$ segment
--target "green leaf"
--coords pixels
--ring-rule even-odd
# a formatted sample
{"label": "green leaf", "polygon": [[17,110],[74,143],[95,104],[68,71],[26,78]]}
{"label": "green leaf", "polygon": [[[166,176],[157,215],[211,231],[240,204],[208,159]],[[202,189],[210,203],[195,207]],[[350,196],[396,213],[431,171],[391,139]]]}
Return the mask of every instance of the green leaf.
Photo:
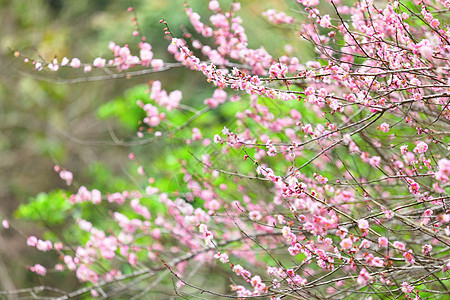
{"label": "green leaf", "polygon": [[24,204],[20,205],[16,212],[16,217],[31,221],[39,221],[49,225],[53,225],[62,224],[69,215],[69,211],[71,208],[71,204],[67,200],[65,191],[61,190],[55,190],[49,193],[40,193],[35,198],[31,198],[28,204]]}

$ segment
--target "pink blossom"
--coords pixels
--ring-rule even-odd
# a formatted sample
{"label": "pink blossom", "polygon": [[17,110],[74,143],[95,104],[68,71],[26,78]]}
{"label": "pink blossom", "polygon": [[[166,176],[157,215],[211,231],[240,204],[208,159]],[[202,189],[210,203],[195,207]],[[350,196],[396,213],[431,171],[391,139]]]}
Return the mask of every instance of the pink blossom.
{"label": "pink blossom", "polygon": [[251,285],[254,287],[261,283],[262,282],[260,276],[256,275],[257,276],[252,277],[250,281]]}
{"label": "pink blossom", "polygon": [[[445,121],[450,118],[448,111],[448,45],[444,44],[449,28],[441,28],[436,14],[449,0],[431,5],[431,0],[414,0],[423,17],[405,14],[398,1],[375,5],[373,0],[357,1],[351,5],[340,0],[332,1],[340,18],[333,12],[334,26],[327,7],[316,0],[297,0],[307,23],[273,9],[263,13],[271,23],[294,24],[298,34],[313,43],[316,53],[306,55],[299,49],[279,43],[273,57],[261,46],[253,49],[254,37],[248,38],[241,17],[234,13],[241,5],[236,2],[221,8],[218,0],[208,0],[210,12],[207,19],[186,5],[185,10],[191,24],[172,37],[166,21],[161,21],[175,63],[166,63],[153,57],[152,46],[141,37],[141,42],[133,45],[109,44],[113,57],[108,61],[99,57],[91,64],[83,64],[77,59],[46,62],[32,61],[36,70],[49,69],[55,71],[61,66],[82,67],[87,72],[93,68],[115,67],[121,76],[183,67],[204,76],[211,89],[209,96],[193,95],[191,90],[185,107],[182,90],[164,90],[160,80],[151,81],[148,99],[136,101],[144,116],[137,125],[139,137],[149,136],[148,142],[165,138],[172,145],[184,142],[192,148],[193,158],[174,149],[167,159],[180,165],[180,172],[174,175],[172,168],[154,171],[162,178],[146,178],[153,170],[133,155],[129,155],[140,175],[137,189],[103,195],[109,201],[98,211],[105,214],[105,221],[96,228],[91,223],[95,218],[86,209],[102,202],[102,191],[82,186],[68,197],[79,227],[85,231],[79,245],[70,246],[29,237],[26,244],[42,251],[58,250],[51,255],[63,256],[63,262],[54,269],[75,271],[78,279],[91,285],[92,297],[104,292],[95,286],[99,280],[109,282],[108,290],[114,290],[123,278],[117,268],[136,267],[139,261],[159,271],[162,258],[186,279],[194,265],[224,263],[239,277],[230,279],[248,286],[232,285],[233,295],[241,298],[262,297],[283,298],[284,293],[307,284],[306,276],[318,284],[333,282],[330,298],[341,297],[340,291],[359,289],[360,293],[367,293],[369,284],[388,286],[394,297],[402,297],[401,293],[412,293],[422,274],[414,271],[416,254],[424,260],[438,257],[442,247],[440,236],[450,235],[450,214],[443,209],[450,175],[450,161],[446,158]],[[261,249],[269,249],[276,265],[280,257],[284,266],[268,267],[265,279],[235,264],[239,262],[255,269],[264,268],[265,254]],[[402,233],[414,228],[397,226],[400,215],[422,228],[423,239],[408,239]],[[209,119],[202,114],[206,111],[224,117],[228,127],[218,130],[216,125],[206,128]],[[73,180],[73,173],[55,166],[55,171],[69,185]],[[442,255],[440,266],[445,273],[450,267]],[[141,31],[137,20],[133,18],[134,36]],[[45,274],[46,270],[36,265],[29,270]],[[383,272],[392,265],[403,272]],[[374,196],[382,205],[364,202]],[[259,177],[252,184],[246,177]],[[304,62],[305,57],[315,57],[314,61]],[[413,26],[424,20],[427,26]],[[410,143],[412,150],[400,143]],[[342,270],[333,271],[342,263]]]}
{"label": "pink blossom", "polygon": [[161,69],[164,65],[164,64],[163,60],[159,59],[153,59],[151,62],[151,67],[156,70],[157,70]]}
{"label": "pink blossom", "polygon": [[85,220],[81,219],[79,221],[78,219],[78,224],[79,228],[83,230],[83,231],[87,231],[88,233],[92,228],[92,224],[89,222]]}
{"label": "pink blossom", "polygon": [[103,68],[105,66],[106,60],[100,57],[97,57],[93,62],[93,66],[99,68]]}
{"label": "pink blossom", "polygon": [[303,278],[298,275],[296,275],[292,278],[292,282],[293,282],[298,286],[305,286],[307,284],[307,280]]}
{"label": "pink blossom", "polygon": [[378,240],[378,244],[380,248],[383,247],[387,247],[388,245],[388,239],[385,237],[379,237]]}
{"label": "pink blossom", "polygon": [[55,250],[58,250],[59,251],[63,249],[63,243],[59,242],[56,242],[54,245]]}
{"label": "pink blossom", "polygon": [[214,137],[214,143],[216,143],[216,144],[221,142],[222,141],[222,137],[221,139],[220,135],[216,134]]}
{"label": "pink blossom", "polygon": [[285,225],[282,229],[283,238],[284,236],[288,242],[293,243],[297,241],[296,237],[291,231],[290,227],[286,226]]}
{"label": "pink blossom", "polygon": [[91,192],[92,198],[92,203],[95,204],[100,204],[102,200],[101,196],[101,192],[99,190],[95,189],[94,188]]}
{"label": "pink blossom", "polygon": [[197,141],[201,140],[202,139],[202,135],[200,129],[196,128],[193,128],[192,131],[192,140]]}
{"label": "pink blossom", "polygon": [[128,256],[128,262],[129,262],[131,266],[136,266],[137,262],[137,255],[135,253],[131,252]]}
{"label": "pink blossom", "polygon": [[304,92],[306,96],[309,96],[314,94],[315,92],[314,88],[310,86],[306,88]]}
{"label": "pink blossom", "polygon": [[396,242],[395,240],[393,244],[396,249],[401,250],[405,250],[405,244],[401,242],[397,241]]}
{"label": "pink blossom", "polygon": [[385,123],[383,123],[378,126],[378,130],[379,130],[386,133],[387,132],[389,131],[389,124],[388,124],[384,122]]}
{"label": "pink blossom", "polygon": [[63,178],[64,182],[65,180],[67,185],[71,185],[73,178],[73,174],[71,172],[64,169],[62,170],[61,170],[59,174],[62,180]]}
{"label": "pink blossom", "polygon": [[39,264],[35,264],[35,265],[30,267],[30,271],[37,273],[38,275],[45,276],[47,271],[47,269],[43,266]]}
{"label": "pink blossom", "polygon": [[57,64],[49,63],[47,67],[51,70],[55,72],[58,71],[59,67],[59,65]]}
{"label": "pink blossom", "polygon": [[401,287],[402,292],[406,293],[410,293],[413,292],[414,288],[415,287],[411,285],[407,282],[402,282],[402,289]]}
{"label": "pink blossom", "polygon": [[94,284],[98,282],[99,278],[98,279],[98,274],[92,270],[84,264],[81,264],[78,268],[76,272],[76,275],[80,282],[89,282],[94,283]]}
{"label": "pink blossom", "polygon": [[220,7],[219,2],[215,0],[211,0],[209,3],[209,10],[214,11],[216,11],[220,9]]}
{"label": "pink blossom", "polygon": [[237,275],[239,275],[243,274],[244,270],[244,268],[240,265],[235,265],[234,267],[233,265],[232,271]]}
{"label": "pink blossom", "polygon": [[146,48],[140,50],[140,58],[143,63],[145,62],[147,66],[150,61],[151,61],[153,57],[153,53],[150,49]]}
{"label": "pink blossom", "polygon": [[92,66],[90,65],[85,65],[84,68],[83,72],[84,71],[86,73],[88,73],[92,71]]}
{"label": "pink blossom", "polygon": [[423,254],[428,255],[429,253],[432,249],[433,248],[432,245],[428,244],[426,244],[422,246],[422,252]]}
{"label": "pink blossom", "polygon": [[436,179],[440,181],[445,182],[449,181],[450,173],[450,160],[444,158],[438,161],[438,172],[436,172],[435,177]]}
{"label": "pink blossom", "polygon": [[31,236],[27,238],[27,244],[28,246],[35,247],[37,244],[38,240],[35,236]]}
{"label": "pink blossom", "polygon": [[412,250],[410,250],[408,251],[403,253],[403,255],[407,262],[411,263],[409,264],[414,264],[415,262],[414,256],[412,254]]}
{"label": "pink blossom", "polygon": [[430,25],[432,28],[436,28],[439,27],[440,23],[437,19],[433,19],[432,21],[431,19]]}
{"label": "pink blossom", "polygon": [[416,101],[419,101],[423,99],[422,95],[419,93],[415,93],[414,92],[413,97]]}
{"label": "pink blossom", "polygon": [[274,9],[270,9],[264,12],[263,11],[263,16],[265,16],[267,17],[269,21],[275,24],[290,24],[294,22],[294,18],[290,16],[287,16],[286,13],[282,12],[278,12]]}
{"label": "pink blossom", "polygon": [[81,65],[81,63],[79,59],[77,58],[73,58],[70,64],[71,67],[74,68],[79,68]]}
{"label": "pink blossom", "polygon": [[372,156],[369,160],[369,164],[374,167],[378,167],[380,166],[381,158],[378,156]]}
{"label": "pink blossom", "polygon": [[359,220],[358,221],[358,227],[363,230],[365,230],[369,228],[369,222],[367,220],[363,219]]}
{"label": "pink blossom", "polygon": [[36,62],[35,64],[35,68],[37,71],[41,71],[43,67],[42,68],[42,63],[40,62]]}
{"label": "pink blossom", "polygon": [[270,67],[270,74],[271,78],[284,78],[288,70],[287,66],[286,66],[282,64],[278,63],[273,65]]}
{"label": "pink blossom", "polygon": [[347,250],[352,248],[353,244],[352,240],[350,238],[347,238],[343,239],[340,243],[340,245],[342,248]]}
{"label": "pink blossom", "polygon": [[410,184],[409,189],[409,191],[413,194],[420,194],[420,185],[416,182],[412,181]]}
{"label": "pink blossom", "polygon": [[360,248],[369,248],[371,245],[371,241],[365,239],[361,241]]}
{"label": "pink blossom", "polygon": [[76,269],[76,264],[71,256],[67,255],[65,255],[63,259],[65,264],[67,265],[68,269],[73,271],[74,270]]}
{"label": "pink blossom", "polygon": [[425,142],[421,141],[416,145],[416,146],[413,151],[416,153],[424,153],[428,150],[428,146]]}
{"label": "pink blossom", "polygon": [[10,228],[9,227],[9,221],[5,219],[3,219],[2,222],[2,226],[6,229]]}
{"label": "pink blossom", "polygon": [[63,271],[64,270],[64,266],[63,265],[58,263],[59,264],[56,264],[54,268],[55,268],[56,271]]}
{"label": "pink blossom", "polygon": [[63,58],[60,65],[62,66],[66,66],[69,62],[69,59],[67,57],[63,57]]}
{"label": "pink blossom", "polygon": [[364,286],[368,284],[372,279],[372,277],[368,272],[366,268],[362,268],[357,279],[357,283],[362,286]]}
{"label": "pink blossom", "polygon": [[297,0],[297,2],[302,4],[307,7],[317,6],[319,4],[319,0]]}
{"label": "pink blossom", "polygon": [[262,215],[259,211],[255,210],[249,212],[249,218],[253,221],[257,221],[261,220],[262,216]]}
{"label": "pink blossom", "polygon": [[108,196],[108,202],[112,203],[115,202],[120,205],[121,205],[125,202],[125,198],[123,194],[117,192],[109,195]]}
{"label": "pink blossom", "polygon": [[229,262],[229,259],[228,254],[219,252],[215,254],[214,253],[214,258],[219,260],[223,263],[225,264],[225,263]]}
{"label": "pink blossom", "polygon": [[48,240],[44,241],[39,239],[37,242],[36,246],[37,250],[44,252],[46,252],[52,250],[53,247],[51,241]]}
{"label": "pink blossom", "polygon": [[331,26],[330,17],[327,13],[326,15],[322,16],[322,18],[320,18],[320,23],[319,23],[321,27],[326,28],[332,27]]}
{"label": "pink blossom", "polygon": [[402,155],[405,155],[408,151],[408,146],[406,145],[402,145],[400,148]]}

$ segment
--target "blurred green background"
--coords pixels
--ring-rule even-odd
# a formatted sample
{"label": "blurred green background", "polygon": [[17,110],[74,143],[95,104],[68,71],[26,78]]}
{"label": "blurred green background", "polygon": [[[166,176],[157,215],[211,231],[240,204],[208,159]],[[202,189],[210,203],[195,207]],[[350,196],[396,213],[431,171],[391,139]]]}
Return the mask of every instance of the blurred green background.
{"label": "blurred green background", "polygon": [[[13,51],[19,50],[21,54],[35,59],[41,57],[50,62],[55,57],[78,57],[84,62],[91,62],[98,56],[111,57],[108,47],[109,40],[121,45],[129,44],[131,49],[136,49],[140,38],[131,36],[134,29],[131,19],[135,14],[127,12],[127,7],[133,6],[141,28],[152,46],[156,58],[173,61],[165,50],[168,44],[163,35],[163,28],[158,21],[163,18],[168,21],[173,33],[181,36],[183,24],[189,30],[188,19],[184,12],[183,0],[162,1],[84,0],[75,1],[67,0],[18,0],[10,1],[0,0],[0,7],[0,159],[0,219],[7,218],[17,230],[0,231],[0,289],[16,289],[41,284],[41,278],[27,271],[27,266],[53,259],[25,246],[25,235],[41,235],[46,229],[58,229],[58,221],[49,219],[53,210],[64,210],[61,203],[56,202],[61,193],[53,190],[69,189],[53,170],[53,166],[57,164],[72,171],[75,177],[75,185],[68,190],[74,192],[79,185],[101,188],[105,191],[127,188],[135,184],[130,173],[137,167],[128,161],[127,156],[130,151],[137,153],[139,158],[148,169],[146,173],[162,173],[158,169],[162,160],[177,166],[178,153],[167,150],[183,144],[175,139],[164,143],[134,147],[113,145],[113,136],[126,141],[136,139],[137,122],[144,116],[134,103],[145,95],[146,84],[152,80],[160,80],[168,91],[179,89],[183,91],[183,103],[199,108],[204,99],[210,96],[214,88],[206,84],[201,76],[185,70],[178,69],[133,78],[71,84],[57,84],[58,80],[85,76],[81,70],[64,70],[54,73],[49,71],[35,72],[30,65],[23,62],[23,58],[14,58]],[[243,1],[241,12],[251,47],[258,48],[261,44],[275,57],[285,55],[284,44],[289,43],[296,47],[302,45],[293,32],[281,28],[269,31],[272,26],[261,17],[261,12],[269,8],[289,9],[285,1],[255,1]],[[39,228],[35,223],[12,219],[16,209],[31,198],[42,200],[39,208],[48,209],[51,213],[37,218],[47,218]],[[208,0],[200,1],[186,1],[200,14],[209,16],[207,9]],[[233,114],[221,112],[199,122],[214,122],[213,118],[229,118],[226,122],[233,122]],[[78,285],[77,280],[71,277],[59,288],[72,289]],[[212,138],[216,132],[206,132],[203,136]],[[166,182],[176,181],[169,172]],[[226,9],[232,1],[221,1]],[[302,56],[306,61],[309,55],[302,50]]]}

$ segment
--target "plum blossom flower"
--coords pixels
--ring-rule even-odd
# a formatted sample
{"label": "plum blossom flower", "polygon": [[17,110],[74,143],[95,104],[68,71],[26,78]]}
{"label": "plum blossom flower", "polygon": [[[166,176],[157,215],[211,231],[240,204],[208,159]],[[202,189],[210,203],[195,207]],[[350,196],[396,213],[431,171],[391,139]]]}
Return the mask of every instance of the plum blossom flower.
{"label": "plum blossom flower", "polygon": [[320,20],[319,25],[324,28],[328,28],[331,27],[330,16],[327,14],[323,16],[322,17]]}
{"label": "plum blossom flower", "polygon": [[319,4],[319,0],[297,0],[297,2],[302,4],[307,7],[317,6]]}
{"label": "plum blossom flower", "polygon": [[251,278],[250,282],[253,287],[257,286],[259,283],[260,285],[262,281],[261,280],[260,276],[256,275],[255,276]]}
{"label": "plum blossom flower", "polygon": [[220,9],[220,7],[219,2],[215,0],[211,0],[209,3],[209,10],[214,11],[216,11]]}
{"label": "plum blossom flower", "polygon": [[372,156],[369,160],[369,165],[370,165],[374,167],[378,167],[380,166],[381,158],[378,156]]}
{"label": "plum blossom flower", "polygon": [[59,67],[59,66],[58,64],[50,63],[49,63],[47,67],[51,70],[55,72],[58,71]]}
{"label": "plum blossom flower", "polygon": [[378,244],[380,248],[383,247],[387,247],[388,245],[388,239],[385,237],[379,237],[378,240]]}
{"label": "plum blossom flower", "polygon": [[413,181],[410,183],[409,190],[412,194],[420,194],[420,186],[417,182]]}
{"label": "plum blossom flower", "polygon": [[432,245],[428,244],[426,244],[422,246],[422,252],[423,254],[428,255],[429,253],[432,249],[433,248]]}
{"label": "plum blossom flower", "polygon": [[285,237],[287,241],[293,243],[297,240],[295,235],[291,232],[291,228],[287,226],[285,226],[282,229],[282,233],[284,238]]}
{"label": "plum blossom flower", "polygon": [[401,250],[405,250],[405,244],[401,242],[397,241],[396,242],[395,240],[393,244],[396,249]]}
{"label": "plum blossom flower", "polygon": [[432,21],[431,19],[430,25],[432,28],[436,28],[439,27],[440,23],[439,20],[435,19],[433,19]]}
{"label": "plum blossom flower", "polygon": [[351,239],[349,238],[344,238],[340,243],[340,245],[342,248],[347,250],[352,248],[353,243]]}
{"label": "plum blossom flower", "polygon": [[71,172],[64,169],[62,170],[61,170],[59,174],[60,178],[64,180],[65,181],[67,185],[71,185],[73,178],[73,174]]}
{"label": "plum blossom flower", "polygon": [[76,272],[76,275],[78,279],[82,282],[88,282],[97,283],[99,279],[98,274],[92,270],[84,264],[81,264],[78,268]]}
{"label": "plum blossom flower", "polygon": [[402,282],[402,287],[401,289],[403,293],[409,293],[413,292],[414,288],[415,287],[411,285],[407,282]]}
{"label": "plum blossom flower", "polygon": [[410,250],[408,251],[403,253],[403,255],[407,262],[411,263],[409,264],[414,264],[415,262],[414,255],[413,257],[412,250]]}
{"label": "plum blossom flower", "polygon": [[363,219],[359,220],[358,221],[358,227],[363,230],[367,230],[369,227],[369,222],[367,220]]}
{"label": "plum blossom flower", "polygon": [[435,178],[440,181],[445,182],[449,181],[450,173],[450,160],[444,158],[438,161],[438,170],[435,175]]}
{"label": "plum blossom flower", "polygon": [[34,272],[39,275],[44,276],[46,275],[47,269],[43,266],[39,264],[35,264],[35,265],[30,267],[30,271]]}
{"label": "plum blossom flower", "polygon": [[35,64],[35,68],[37,71],[41,71],[42,69],[42,63],[40,62],[36,62]]}
{"label": "plum blossom flower", "polygon": [[294,22],[294,18],[290,16],[286,15],[286,13],[282,12],[278,12],[274,9],[270,9],[264,12],[263,11],[263,16],[265,16],[267,17],[269,21],[275,24],[281,24],[285,23],[286,24],[290,24]]}
{"label": "plum blossom flower", "polygon": [[241,275],[243,273],[244,269],[241,265],[234,265],[232,269],[233,272],[237,275]]}
{"label": "plum blossom flower", "polygon": [[91,192],[91,196],[92,200],[91,198],[93,204],[100,204],[102,200],[101,196],[101,192],[99,190],[95,189],[94,188]]}
{"label": "plum blossom flower", "polygon": [[287,66],[284,65],[280,63],[278,63],[271,66],[269,71],[270,73],[270,77],[273,78],[284,78],[288,70]]}
{"label": "plum blossom flower", "polygon": [[156,70],[157,70],[161,69],[164,65],[164,64],[163,60],[159,59],[153,59],[151,62],[151,67]]}
{"label": "plum blossom flower", "polygon": [[48,240],[44,241],[39,239],[37,242],[36,246],[37,250],[44,252],[50,251],[53,247],[51,241]]}
{"label": "plum blossom flower", "polygon": [[74,68],[79,68],[81,65],[81,61],[77,58],[73,58],[70,64],[71,67]]}
{"label": "plum blossom flower", "polygon": [[67,57],[63,57],[63,58],[60,65],[62,66],[66,66],[69,62],[69,59]]}
{"label": "plum blossom flower", "polygon": [[2,221],[2,226],[6,229],[10,228],[9,227],[9,221],[5,219],[3,220]]}
{"label": "plum blossom flower", "polygon": [[253,221],[257,221],[261,220],[262,216],[262,215],[259,210],[254,210],[249,212],[249,218]]}
{"label": "plum blossom flower", "polygon": [[137,262],[137,255],[133,252],[131,252],[128,256],[128,262],[131,264],[129,265],[136,266]]}
{"label": "plum blossom flower", "polygon": [[362,268],[357,279],[357,283],[362,286],[364,286],[368,284],[372,279],[372,277],[368,272],[366,268]]}
{"label": "plum blossom flower", "polygon": [[390,130],[389,125],[389,124],[385,122],[381,124],[376,128],[379,130],[386,133],[387,132]]}
{"label": "plum blossom flower", "polygon": [[416,146],[413,151],[416,153],[424,153],[428,150],[428,146],[425,142],[421,141],[416,145]]}
{"label": "plum blossom flower", "polygon": [[93,62],[93,66],[99,68],[103,68],[105,66],[106,62],[106,60],[100,57],[97,57]]}
{"label": "plum blossom flower", "polygon": [[229,259],[228,254],[219,252],[215,254],[214,253],[214,258],[219,260],[223,263],[225,263],[229,262]]}
{"label": "plum blossom flower", "polygon": [[27,238],[27,245],[33,247],[35,247],[37,243],[38,239],[34,236],[31,236]]}

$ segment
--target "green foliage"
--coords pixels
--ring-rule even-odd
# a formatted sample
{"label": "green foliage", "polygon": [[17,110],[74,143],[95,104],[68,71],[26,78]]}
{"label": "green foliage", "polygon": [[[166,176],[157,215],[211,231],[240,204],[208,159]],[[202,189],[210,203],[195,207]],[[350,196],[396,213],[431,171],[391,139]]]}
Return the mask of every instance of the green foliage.
{"label": "green foliage", "polygon": [[100,119],[104,119],[113,118],[118,120],[122,126],[129,130],[137,131],[138,127],[138,121],[143,119],[145,116],[145,112],[135,103],[139,100],[142,100],[144,103],[149,102],[145,100],[149,97],[146,91],[149,87],[146,85],[138,85],[138,86],[131,88],[126,91],[122,97],[118,97],[113,100],[109,101],[98,108],[97,114]]}
{"label": "green foliage", "polygon": [[63,224],[68,215],[71,208],[70,203],[66,199],[66,192],[62,190],[55,190],[48,193],[40,193],[35,197],[30,199],[29,204],[21,204],[16,212],[16,216],[26,220],[40,222],[49,225],[58,225]]}
{"label": "green foliage", "polygon": [[126,181],[126,179],[115,175],[111,168],[104,164],[100,162],[96,162],[91,164],[88,168],[88,173],[91,179],[90,183],[87,187],[90,189],[96,189],[100,190],[104,192],[112,192],[122,191],[130,187],[130,183]]}

